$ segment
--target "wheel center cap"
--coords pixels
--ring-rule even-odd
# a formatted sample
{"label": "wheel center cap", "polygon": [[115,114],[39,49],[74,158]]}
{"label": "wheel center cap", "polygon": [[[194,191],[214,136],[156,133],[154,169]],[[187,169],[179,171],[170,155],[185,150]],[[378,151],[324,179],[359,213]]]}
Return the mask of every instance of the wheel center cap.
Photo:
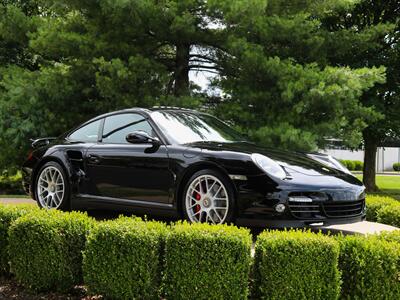
{"label": "wheel center cap", "polygon": [[51,185],[49,190],[51,191],[49,192],[55,192],[55,186],[53,185]]}
{"label": "wheel center cap", "polygon": [[203,201],[203,205],[206,207],[209,207],[210,204],[210,200],[207,198],[206,197]]}

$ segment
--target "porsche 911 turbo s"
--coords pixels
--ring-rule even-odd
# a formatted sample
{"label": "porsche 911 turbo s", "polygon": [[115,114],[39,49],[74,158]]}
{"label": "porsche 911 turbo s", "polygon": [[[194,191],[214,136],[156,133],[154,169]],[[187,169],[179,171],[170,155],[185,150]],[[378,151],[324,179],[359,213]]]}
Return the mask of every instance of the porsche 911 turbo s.
{"label": "porsche 911 turbo s", "polygon": [[365,219],[365,189],[362,183],[335,159],[328,155],[317,153],[290,152],[269,148],[260,147],[249,141],[225,123],[208,114],[186,109],[161,107],[149,109],[135,108],[105,114],[92,119],[59,137],[38,139],[32,143],[32,150],[22,168],[24,188],[37,202],[40,207],[47,209],[108,209],[149,215],[184,218],[192,222],[229,223],[275,227],[301,227],[309,225],[325,225],[356,222]]}

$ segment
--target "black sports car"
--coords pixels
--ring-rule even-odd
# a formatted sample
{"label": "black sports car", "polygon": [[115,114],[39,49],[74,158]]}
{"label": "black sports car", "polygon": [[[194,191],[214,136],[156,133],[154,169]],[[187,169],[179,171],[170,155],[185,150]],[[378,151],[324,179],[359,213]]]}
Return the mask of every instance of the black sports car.
{"label": "black sports car", "polygon": [[365,194],[363,184],[336,160],[328,155],[313,153],[287,152],[279,150],[259,147],[248,141],[225,123],[210,115],[192,110],[165,107],[149,109],[134,108],[101,115],[57,138],[36,139],[32,144],[33,149],[23,167],[24,188],[38,203],[41,208],[70,209],[99,209],[127,210],[137,213],[182,217],[193,222],[228,223],[236,221],[241,224],[277,227],[292,227],[353,222],[365,219]]}

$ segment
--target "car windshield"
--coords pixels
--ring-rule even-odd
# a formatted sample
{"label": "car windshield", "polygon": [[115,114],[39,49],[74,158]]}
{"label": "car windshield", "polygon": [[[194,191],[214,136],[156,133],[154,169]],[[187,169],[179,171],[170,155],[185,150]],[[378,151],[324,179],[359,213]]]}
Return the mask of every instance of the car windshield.
{"label": "car windshield", "polygon": [[234,142],[245,141],[246,139],[240,134],[223,122],[213,116],[205,114],[179,111],[157,111],[152,113],[151,112],[151,117],[167,137],[173,144],[184,144],[198,142]]}

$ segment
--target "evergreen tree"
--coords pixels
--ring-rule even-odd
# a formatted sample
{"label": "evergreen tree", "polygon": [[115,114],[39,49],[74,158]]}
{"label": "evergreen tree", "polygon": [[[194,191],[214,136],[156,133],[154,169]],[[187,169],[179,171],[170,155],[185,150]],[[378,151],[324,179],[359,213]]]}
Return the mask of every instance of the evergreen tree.
{"label": "evergreen tree", "polygon": [[386,82],[377,85],[362,94],[360,102],[363,106],[372,109],[378,114],[378,118],[367,120],[367,126],[363,130],[363,144],[365,152],[363,176],[364,183],[368,191],[377,191],[377,186],[375,181],[377,148],[384,140],[392,138],[400,139],[400,81],[400,2],[395,0],[362,0],[349,11],[339,11],[323,20],[323,26],[333,33],[331,43],[331,51],[328,57],[329,63],[339,66],[346,65],[357,68],[362,67],[371,67],[386,66]]}
{"label": "evergreen tree", "polygon": [[[384,68],[369,68],[357,66],[352,70],[344,64],[336,67],[329,66],[329,59],[332,44],[331,31],[322,27],[322,20],[336,11],[349,9],[348,2],[312,1],[290,1],[271,0],[259,14],[247,19],[242,19],[236,26],[232,26],[226,46],[228,50],[220,55],[222,73],[217,84],[221,85],[227,96],[218,109],[224,117],[232,120],[250,135],[267,145],[279,146],[292,149],[315,150],[326,145],[328,138],[341,138],[352,146],[358,146],[361,140],[362,131],[370,122],[380,117],[371,107],[364,106],[359,102],[360,96],[377,82],[384,82]],[[334,49],[340,49],[341,45],[339,40],[335,40],[338,44]]]}

